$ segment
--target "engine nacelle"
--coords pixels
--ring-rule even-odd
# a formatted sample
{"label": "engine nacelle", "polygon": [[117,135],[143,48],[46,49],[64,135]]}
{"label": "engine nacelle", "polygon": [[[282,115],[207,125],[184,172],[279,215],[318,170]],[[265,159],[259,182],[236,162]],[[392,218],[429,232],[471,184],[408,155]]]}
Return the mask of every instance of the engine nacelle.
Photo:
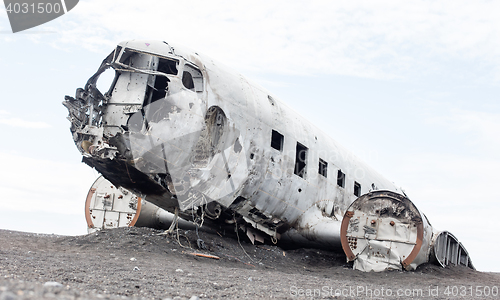
{"label": "engine nacelle", "polygon": [[466,251],[454,236],[446,232],[435,232],[427,218],[406,196],[390,191],[374,191],[361,196],[351,204],[344,216],[341,227],[341,243],[348,260],[354,262],[354,269],[365,271],[380,271],[398,269],[414,270],[418,265],[429,262],[437,262],[443,267],[450,264],[458,265],[459,264],[474,268]]}

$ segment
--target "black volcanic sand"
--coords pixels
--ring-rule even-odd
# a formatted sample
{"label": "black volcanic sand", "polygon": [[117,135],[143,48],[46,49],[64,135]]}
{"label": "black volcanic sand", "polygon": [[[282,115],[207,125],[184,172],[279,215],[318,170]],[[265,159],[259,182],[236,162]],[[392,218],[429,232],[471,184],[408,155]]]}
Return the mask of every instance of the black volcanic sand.
{"label": "black volcanic sand", "polygon": [[[212,233],[181,230],[179,236],[158,235],[161,231],[145,228],[121,228],[80,236],[68,236],[48,235],[0,230],[0,300],[23,299],[219,299],[256,299],[260,298],[299,299],[500,299],[500,273],[482,273],[462,267],[452,267],[444,269],[434,265],[422,265],[415,272],[399,271],[368,273],[353,270],[346,262],[343,254],[313,249],[284,250],[274,245],[253,245],[242,237],[242,241]],[[217,256],[221,259],[200,257],[191,253],[203,253]],[[203,239],[205,250],[198,249],[197,238]],[[479,293],[490,293],[487,298]]]}

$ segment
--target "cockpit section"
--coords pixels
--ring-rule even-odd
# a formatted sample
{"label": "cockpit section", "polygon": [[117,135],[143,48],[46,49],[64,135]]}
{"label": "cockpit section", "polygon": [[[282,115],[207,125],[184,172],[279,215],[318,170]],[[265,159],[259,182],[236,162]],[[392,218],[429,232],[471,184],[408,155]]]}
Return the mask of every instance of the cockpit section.
{"label": "cockpit section", "polygon": [[198,65],[186,59],[189,55],[178,55],[172,47],[165,43],[158,43],[151,45],[147,43],[134,42],[119,45],[104,59],[96,73],[87,82],[84,88],[77,89],[75,98],[67,96],[63,104],[68,108],[72,134],[77,147],[84,157],[84,162],[94,167],[115,184],[130,188],[139,194],[148,194],[150,200],[166,207],[178,205],[172,196],[182,189],[173,185],[180,184],[191,165],[190,159],[204,131],[206,109],[204,91],[204,76]]}
{"label": "cockpit section", "polygon": [[175,54],[171,51],[164,51],[169,55],[162,55],[119,45],[104,60],[98,70],[88,81],[84,89],[78,89],[75,98],[67,97],[64,105],[69,109],[70,114],[69,118],[72,123],[72,130],[76,142],[82,152],[88,152],[89,147],[81,148],[81,142],[85,140],[87,144],[95,144],[96,134],[96,128],[104,128],[103,136],[114,136],[118,133],[129,131],[138,132],[147,130],[151,122],[156,123],[168,117],[168,114],[179,110],[179,106],[168,98],[177,93],[194,93],[190,98],[197,99],[202,98],[204,89],[203,75],[199,68],[194,64]]}

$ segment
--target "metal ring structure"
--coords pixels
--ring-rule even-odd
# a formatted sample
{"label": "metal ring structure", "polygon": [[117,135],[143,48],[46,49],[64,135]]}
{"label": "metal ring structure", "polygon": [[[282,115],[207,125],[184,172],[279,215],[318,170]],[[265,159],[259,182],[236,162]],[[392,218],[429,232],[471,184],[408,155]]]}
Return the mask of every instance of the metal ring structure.
{"label": "metal ring structure", "polygon": [[[97,228],[92,220],[91,211],[90,205],[91,205],[92,198],[96,192],[99,187],[103,184],[110,184],[110,182],[106,180],[103,176],[99,176],[93,184],[88,193],[86,198],[85,205],[85,216],[88,228],[90,229]],[[139,217],[141,210],[142,205],[142,201],[141,197],[137,197],[137,208],[133,218],[132,219],[127,227],[133,227],[136,223]]]}
{"label": "metal ring structure", "polygon": [[[403,268],[409,269],[409,265],[413,262],[419,253],[423,244],[424,230],[422,215],[412,202],[406,197],[400,194],[390,191],[374,191],[361,196],[351,204],[344,215],[341,225],[340,235],[342,247],[347,257],[348,261],[354,261],[363,250],[354,253],[352,250],[357,248],[358,239],[363,239],[367,240],[367,245],[374,240],[381,242],[394,243],[399,243],[409,245],[415,244],[409,253],[397,253],[400,255],[399,260]],[[399,240],[397,235],[391,238],[386,235],[379,238],[379,224],[384,224],[393,227],[398,225],[402,228],[407,230],[407,236],[412,238],[405,240]],[[390,258],[389,252],[393,250],[389,247],[386,258]],[[363,228],[364,232],[360,230],[361,224],[365,224]],[[379,263],[376,259],[371,263]],[[352,240],[356,243],[353,247]],[[358,221],[352,221],[354,217]],[[394,228],[395,233],[398,229]]]}

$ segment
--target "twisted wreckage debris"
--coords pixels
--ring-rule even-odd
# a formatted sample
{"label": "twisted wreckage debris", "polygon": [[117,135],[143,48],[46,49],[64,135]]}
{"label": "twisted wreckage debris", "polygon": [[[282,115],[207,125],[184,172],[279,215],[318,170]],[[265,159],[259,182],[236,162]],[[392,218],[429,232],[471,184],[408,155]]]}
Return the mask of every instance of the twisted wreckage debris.
{"label": "twisted wreckage debris", "polygon": [[[355,269],[366,271],[381,271],[391,269],[413,270],[420,264],[432,261],[444,266],[451,264],[473,267],[467,251],[451,233],[435,231],[425,216],[401,190],[353,155],[267,91],[205,56],[179,46],[160,41],[129,41],[120,43],[102,63],[98,70],[88,81],[84,88],[77,89],[75,98],[67,96],[63,104],[68,108],[72,135],[85,163],[99,171],[104,177],[96,180],[88,195],[85,209],[89,230],[126,226],[168,227],[172,221],[172,212],[184,225],[234,229],[235,225],[253,242],[276,242],[301,246],[343,250]],[[113,82],[102,90],[99,78],[106,72],[114,76]]]}

